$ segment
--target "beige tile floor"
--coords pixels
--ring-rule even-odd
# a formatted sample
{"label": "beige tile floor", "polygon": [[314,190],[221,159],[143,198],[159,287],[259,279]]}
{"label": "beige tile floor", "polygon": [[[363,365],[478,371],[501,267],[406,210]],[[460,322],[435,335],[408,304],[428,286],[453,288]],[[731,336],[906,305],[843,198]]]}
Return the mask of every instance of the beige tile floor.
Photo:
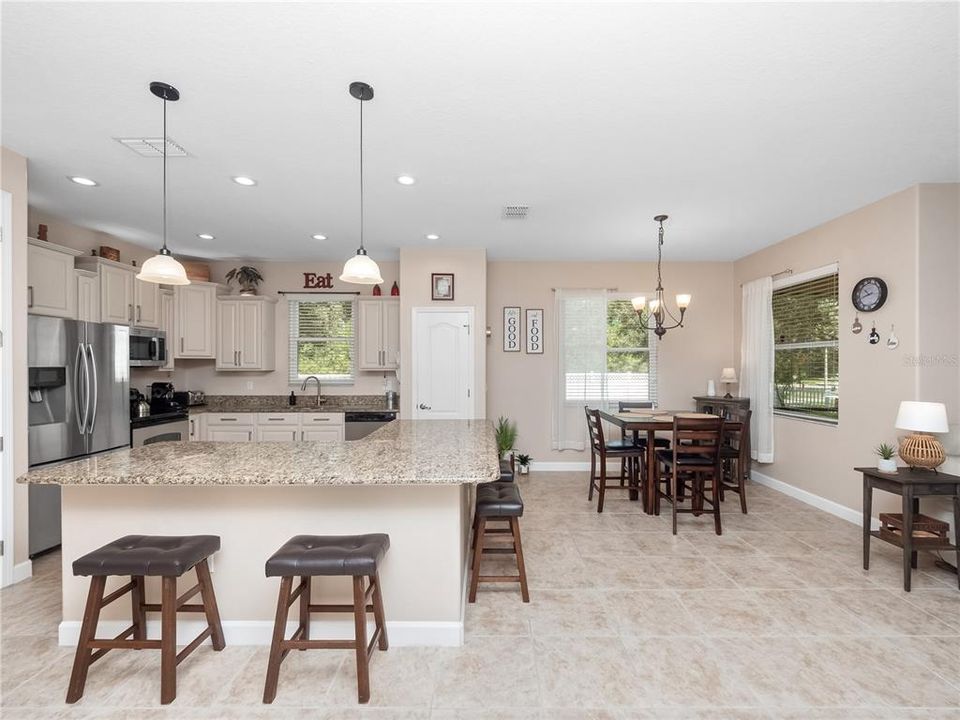
{"label": "beige tile floor", "polygon": [[522,525],[533,602],[524,606],[514,588],[482,589],[477,604],[467,607],[466,642],[463,648],[393,648],[373,659],[371,706],[356,706],[354,662],[348,651],[292,653],[283,666],[276,706],[260,705],[267,650],[263,647],[228,647],[222,654],[203,647],[180,666],[178,698],[173,706],[159,708],[159,656],[153,652],[115,651],[92,667],[84,699],[73,708],[62,704],[73,651],[56,645],[59,610],[59,557],[39,558],[32,579],[0,593],[2,618],[1,717],[19,720],[82,718],[89,720],[283,718],[329,720],[500,720],[757,719],[960,718],[960,597],[955,578],[923,559],[910,594],[902,593],[898,550],[875,541],[871,572],[860,571],[860,534],[856,527],[760,486],[750,486],[750,514],[742,517],[733,499],[724,505],[724,536],[714,536],[710,518],[682,517],[679,537],[670,536],[668,519],[644,516],[638,506],[613,493],[602,516],[587,501],[584,473],[542,473],[520,481],[527,510]]}

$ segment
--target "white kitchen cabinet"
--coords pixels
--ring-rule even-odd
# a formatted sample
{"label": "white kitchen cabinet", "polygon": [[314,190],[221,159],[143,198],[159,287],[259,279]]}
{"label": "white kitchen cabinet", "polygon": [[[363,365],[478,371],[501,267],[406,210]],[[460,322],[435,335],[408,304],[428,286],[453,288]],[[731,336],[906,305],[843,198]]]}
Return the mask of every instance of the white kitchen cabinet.
{"label": "white kitchen cabinet", "polygon": [[134,316],[134,269],[109,265],[104,260],[98,266],[100,282],[100,307],[101,321],[106,323],[127,324],[132,324]]}
{"label": "white kitchen cabinet", "polygon": [[76,289],[74,273],[75,259],[82,252],[50,243],[30,238],[28,242],[27,279],[27,304],[29,313],[34,314],[71,318],[76,317]]}
{"label": "white kitchen cabinet", "polygon": [[269,371],[275,369],[275,351],[276,299],[259,296],[217,298],[217,318],[216,369],[224,371]]}
{"label": "white kitchen cabinet", "polygon": [[208,413],[190,416],[190,439],[203,439],[209,441],[238,442],[256,441],[261,442],[292,442],[296,441],[319,442],[344,441],[344,415],[340,413],[315,413],[311,412],[289,413],[277,412],[273,413]]}
{"label": "white kitchen cabinet", "polygon": [[300,440],[300,433],[297,429],[286,427],[266,427],[258,424],[257,431],[257,442],[294,442]]}
{"label": "white kitchen cabinet", "polygon": [[344,440],[344,415],[340,413],[303,413],[301,420],[301,440],[309,442],[340,441]]}
{"label": "white kitchen cabinet", "polygon": [[166,351],[166,363],[159,369],[166,370],[174,370],[175,318],[176,307],[175,300],[175,294],[173,290],[163,289],[160,294],[160,329],[165,333]]}
{"label": "white kitchen cabinet", "polygon": [[204,419],[205,415],[201,413],[201,414],[190,415],[188,422],[189,426],[188,433],[188,441],[198,441],[205,438],[204,429]]}
{"label": "white kitchen cabinet", "polygon": [[237,442],[246,442],[253,441],[256,435],[255,415],[250,413],[209,413],[204,416],[203,428],[206,441]]}
{"label": "white kitchen cabinet", "polygon": [[342,425],[323,428],[302,428],[300,437],[301,441],[310,442],[321,442],[340,441],[344,440],[344,429]]}
{"label": "white kitchen cabinet", "polygon": [[77,293],[76,320],[88,322],[100,322],[100,287],[98,274],[94,272],[85,270],[74,270]]}
{"label": "white kitchen cabinet", "polygon": [[358,323],[359,339],[358,368],[362,370],[379,370],[396,369],[398,365],[400,346],[400,304],[398,300],[360,299],[358,303],[359,317]]}
{"label": "white kitchen cabinet", "polygon": [[172,344],[174,358],[216,358],[216,305],[218,284],[194,281],[189,285],[183,285],[175,287],[175,332]]}
{"label": "white kitchen cabinet", "polygon": [[134,326],[157,329],[161,327],[161,286],[156,283],[140,281],[134,278]]}

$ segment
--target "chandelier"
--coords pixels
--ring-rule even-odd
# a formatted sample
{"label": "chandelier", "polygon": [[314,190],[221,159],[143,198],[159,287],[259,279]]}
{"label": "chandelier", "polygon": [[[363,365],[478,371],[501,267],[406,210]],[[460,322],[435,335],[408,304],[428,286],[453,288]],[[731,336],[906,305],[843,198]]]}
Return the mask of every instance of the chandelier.
{"label": "chandelier", "polygon": [[683,326],[683,318],[692,298],[691,294],[677,294],[675,299],[679,314],[679,318],[675,317],[666,307],[661,273],[662,255],[662,249],[664,241],[664,221],[668,219],[667,215],[660,214],[653,219],[659,223],[658,240],[657,285],[654,298],[649,299],[649,305],[645,296],[639,296],[632,299],[632,305],[641,323],[646,329],[654,332],[659,339],[663,337],[668,330]]}

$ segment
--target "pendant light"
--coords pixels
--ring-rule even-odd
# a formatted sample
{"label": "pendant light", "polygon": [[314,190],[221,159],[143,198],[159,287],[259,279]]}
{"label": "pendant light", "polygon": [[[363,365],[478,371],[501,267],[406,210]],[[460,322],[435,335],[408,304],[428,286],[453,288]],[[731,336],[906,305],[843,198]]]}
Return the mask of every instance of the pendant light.
{"label": "pendant light", "polygon": [[[685,313],[691,301],[691,294],[676,294],[676,302],[679,312],[679,319],[670,313],[666,306],[661,272],[662,256],[662,249],[664,242],[664,221],[668,219],[668,215],[662,214],[655,217],[654,221],[659,223],[658,240],[658,260],[657,269],[658,283],[655,292],[655,297],[650,300],[648,308],[646,297],[640,296],[632,299],[632,305],[641,323],[649,330],[653,331],[660,340],[671,329],[682,327]],[[667,317],[671,320],[673,324],[667,324]]]}
{"label": "pendant light", "polygon": [[166,243],[167,236],[166,207],[167,172],[167,134],[166,127],[167,101],[174,102],[179,100],[180,95],[178,90],[169,84],[158,82],[151,82],[149,87],[152,94],[163,100],[163,149],[162,153],[163,173],[162,204],[162,234],[163,244],[158,254],[145,261],[136,277],[142,281],[172,285],[186,285],[190,284],[183,265],[174,258]]}
{"label": "pendant light", "polygon": [[360,245],[356,255],[347,260],[339,279],[345,282],[357,284],[372,285],[384,283],[378,266],[374,260],[368,256],[363,244],[364,218],[363,147],[363,104],[373,98],[374,92],[371,86],[362,82],[352,82],[349,87],[350,95],[359,101],[360,111],[359,156],[360,202]]}

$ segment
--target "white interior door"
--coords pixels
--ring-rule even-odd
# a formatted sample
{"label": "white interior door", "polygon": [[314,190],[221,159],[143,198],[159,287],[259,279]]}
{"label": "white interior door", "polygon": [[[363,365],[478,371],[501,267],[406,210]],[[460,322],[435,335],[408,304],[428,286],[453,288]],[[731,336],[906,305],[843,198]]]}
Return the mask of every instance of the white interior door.
{"label": "white interior door", "polygon": [[6,586],[13,581],[13,457],[10,435],[12,427],[13,402],[12,389],[12,366],[8,357],[8,339],[12,318],[12,287],[11,260],[12,238],[11,230],[12,214],[12,196],[7,192],[0,192],[0,539],[3,543],[3,551],[0,555],[0,586]]}
{"label": "white interior door", "polygon": [[473,308],[453,308],[449,309],[415,308],[413,320],[413,373],[412,416],[418,419],[472,419],[474,415]]}

